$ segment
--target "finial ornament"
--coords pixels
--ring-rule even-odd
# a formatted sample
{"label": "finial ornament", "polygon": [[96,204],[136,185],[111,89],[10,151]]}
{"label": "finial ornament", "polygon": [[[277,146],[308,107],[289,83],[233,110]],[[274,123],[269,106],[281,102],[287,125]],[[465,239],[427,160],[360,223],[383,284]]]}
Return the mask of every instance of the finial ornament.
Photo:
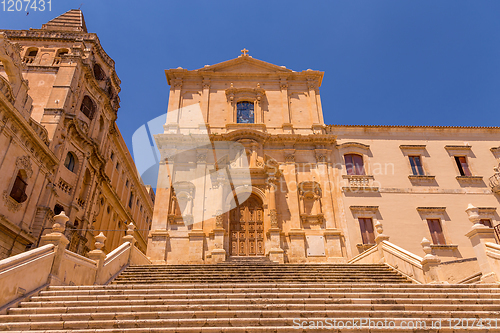
{"label": "finial ornament", "polygon": [[245,48],[241,50],[242,56],[247,56],[248,54],[248,50]]}

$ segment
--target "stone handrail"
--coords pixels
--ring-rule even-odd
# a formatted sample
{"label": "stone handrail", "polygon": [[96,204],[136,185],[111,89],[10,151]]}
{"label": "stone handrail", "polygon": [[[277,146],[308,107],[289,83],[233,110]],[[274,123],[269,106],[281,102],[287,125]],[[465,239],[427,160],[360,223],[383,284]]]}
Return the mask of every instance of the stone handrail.
{"label": "stone handrail", "polygon": [[382,241],[380,245],[381,245],[383,253],[385,263],[390,266],[399,271],[408,277],[421,283],[425,283],[425,278],[422,264],[423,258],[412,253],[388,241]]}
{"label": "stone handrail", "polygon": [[49,244],[38,248],[10,257],[0,261],[0,313],[4,313],[7,306],[16,303],[16,300],[21,299],[29,295],[33,292],[47,285],[48,278],[50,274],[55,255],[55,245]]}
{"label": "stone handrail", "polygon": [[376,245],[351,259],[348,263],[383,263],[393,268],[411,280],[416,283],[443,283],[441,278],[438,273],[438,267],[440,263],[440,259],[433,254],[430,242],[425,237],[421,243],[423,249],[426,254],[423,258],[408,251],[390,242],[389,237],[383,233],[383,224],[379,221],[374,225],[378,235],[375,237]]}
{"label": "stone handrail", "polygon": [[55,222],[52,227],[53,232],[42,237],[42,246],[37,248],[0,261],[0,313],[5,313],[7,308],[14,306],[24,299],[51,285],[88,285],[108,283],[129,265],[138,265],[151,264],[150,260],[135,246],[134,231],[133,223],[128,226],[127,235],[123,237],[123,244],[107,255],[101,250],[106,238],[102,233],[96,236],[95,250],[91,251],[88,258],[65,249],[69,242],[64,235],[65,225],[68,217],[62,212],[54,218]]}
{"label": "stone handrail", "polygon": [[495,259],[500,260],[500,245],[496,244],[497,243],[486,242],[485,245],[486,249],[486,253],[488,257]]}
{"label": "stone handrail", "polygon": [[130,242],[125,242],[106,256],[104,260],[102,270],[96,278],[95,284],[105,284],[118,273],[120,272],[130,264],[131,253],[132,251],[132,246]]}
{"label": "stone handrail", "polygon": [[382,240],[376,245],[365,251],[348,261],[349,264],[384,263],[391,267],[418,283],[426,283],[421,262],[424,259],[386,240]]}
{"label": "stone handrail", "polygon": [[380,258],[377,246],[374,246],[359,254],[348,261],[349,264],[359,264],[370,263],[374,263],[379,262]]}

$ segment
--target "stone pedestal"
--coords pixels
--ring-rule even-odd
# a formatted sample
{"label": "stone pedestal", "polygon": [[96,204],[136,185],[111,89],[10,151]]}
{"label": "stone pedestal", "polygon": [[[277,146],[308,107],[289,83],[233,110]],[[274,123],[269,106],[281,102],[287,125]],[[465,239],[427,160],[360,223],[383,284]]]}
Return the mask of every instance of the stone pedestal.
{"label": "stone pedestal", "polygon": [[165,264],[166,262],[167,250],[167,246],[169,238],[169,234],[167,230],[154,230],[149,233],[148,240],[147,255],[153,264]]}
{"label": "stone pedestal", "polygon": [[284,251],[281,247],[281,232],[279,228],[272,228],[270,229],[269,230],[269,235],[271,243],[271,248],[268,253],[269,257],[269,259],[273,262],[283,264],[284,262]]}
{"label": "stone pedestal", "polygon": [[213,263],[218,263],[226,261],[226,251],[223,247],[224,243],[224,239],[225,231],[223,228],[216,228],[213,230],[214,236],[214,250],[211,251]]}
{"label": "stone pedestal", "polygon": [[482,273],[481,282],[486,283],[499,283],[500,267],[498,256],[487,249],[487,243],[496,244],[494,229],[486,226],[480,223],[479,209],[471,204],[469,204],[466,210],[469,219],[473,224],[472,228],[465,236],[469,238],[472,246],[476,255],[479,266]]}
{"label": "stone pedestal", "polygon": [[205,234],[202,230],[194,230],[188,233],[189,239],[189,262],[193,264],[203,264],[204,262],[203,254]]}
{"label": "stone pedestal", "polygon": [[290,247],[288,255],[289,261],[291,263],[302,263],[306,261],[305,250],[305,232],[300,229],[293,229],[289,231]]}
{"label": "stone pedestal", "polygon": [[346,258],[344,258],[342,250],[342,232],[337,229],[326,229],[323,234],[326,242],[325,252],[328,262],[346,262]]}
{"label": "stone pedestal", "polygon": [[466,235],[469,238],[472,245],[478,261],[478,263],[482,273],[481,282],[486,283],[497,283],[499,280],[498,272],[495,271],[495,263],[491,261],[498,260],[490,258],[487,254],[486,243],[496,243],[495,239],[494,230],[481,224],[475,224],[472,228]]}

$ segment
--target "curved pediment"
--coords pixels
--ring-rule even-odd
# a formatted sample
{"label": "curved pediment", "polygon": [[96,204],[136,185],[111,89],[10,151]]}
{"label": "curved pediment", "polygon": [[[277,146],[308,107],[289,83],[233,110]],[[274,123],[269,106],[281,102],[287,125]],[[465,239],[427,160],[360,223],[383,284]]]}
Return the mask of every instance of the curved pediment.
{"label": "curved pediment", "polygon": [[260,143],[268,139],[269,135],[269,134],[259,131],[251,129],[242,129],[240,130],[235,130],[228,133],[224,134],[221,135],[221,140],[226,141],[236,141],[244,139],[248,139],[256,141]]}

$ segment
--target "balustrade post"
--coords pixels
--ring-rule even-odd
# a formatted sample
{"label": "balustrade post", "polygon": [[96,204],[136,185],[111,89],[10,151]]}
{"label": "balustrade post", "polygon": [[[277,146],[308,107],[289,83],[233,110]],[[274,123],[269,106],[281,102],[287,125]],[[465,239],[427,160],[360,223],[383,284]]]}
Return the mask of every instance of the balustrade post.
{"label": "balustrade post", "polygon": [[63,258],[66,247],[69,243],[69,241],[64,234],[66,227],[66,222],[70,219],[66,216],[64,211],[54,217],[54,223],[52,226],[52,233],[45,235],[41,237],[40,246],[43,246],[49,244],[53,244],[55,247],[55,254],[48,282],[53,285],[62,284],[61,279],[59,275],[60,266]]}
{"label": "balustrade post", "polygon": [[104,247],[104,243],[106,239],[106,236],[101,232],[100,234],[95,237],[96,242],[95,243],[95,250],[91,251],[88,253],[88,257],[93,260],[97,262],[97,268],[94,285],[95,284],[100,284],[101,282],[100,280],[102,273],[104,262],[106,255],[102,249]]}

